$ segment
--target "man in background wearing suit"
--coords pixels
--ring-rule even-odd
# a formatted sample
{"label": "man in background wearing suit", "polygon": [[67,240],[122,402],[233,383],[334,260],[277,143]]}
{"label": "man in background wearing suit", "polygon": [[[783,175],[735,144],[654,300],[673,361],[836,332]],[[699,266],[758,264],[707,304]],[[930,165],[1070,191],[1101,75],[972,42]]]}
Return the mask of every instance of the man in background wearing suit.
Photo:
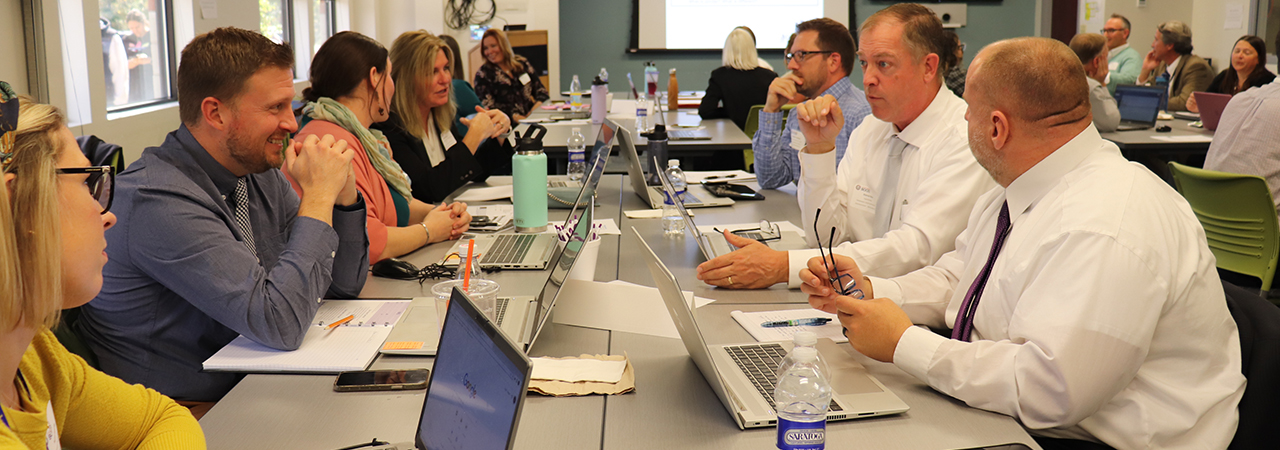
{"label": "man in background wearing suit", "polygon": [[1146,55],[1138,79],[1138,84],[1168,86],[1168,100],[1167,111],[1186,111],[1186,104],[1193,92],[1206,90],[1214,76],[1213,70],[1203,58],[1191,54],[1193,49],[1191,31],[1187,25],[1179,21],[1169,21],[1159,25],[1152,46],[1152,50]]}

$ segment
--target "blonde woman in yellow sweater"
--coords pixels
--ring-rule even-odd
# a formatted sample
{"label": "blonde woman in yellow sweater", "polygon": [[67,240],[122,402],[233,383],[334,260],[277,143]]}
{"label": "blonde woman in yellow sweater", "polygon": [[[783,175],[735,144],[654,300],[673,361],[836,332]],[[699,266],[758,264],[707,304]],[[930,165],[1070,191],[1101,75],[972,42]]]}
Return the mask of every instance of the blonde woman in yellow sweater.
{"label": "blonde woman in yellow sweater", "polygon": [[156,391],[126,383],[90,367],[83,359],[66,351],[50,330],[62,309],[80,306],[95,297],[102,284],[101,270],[106,260],[104,230],[115,224],[115,216],[108,212],[113,174],[101,167],[90,167],[57,108],[21,99],[21,107],[7,84],[0,83],[0,174],[4,177],[0,192],[0,404],[0,449],[90,448],[205,449],[202,431],[189,411]]}

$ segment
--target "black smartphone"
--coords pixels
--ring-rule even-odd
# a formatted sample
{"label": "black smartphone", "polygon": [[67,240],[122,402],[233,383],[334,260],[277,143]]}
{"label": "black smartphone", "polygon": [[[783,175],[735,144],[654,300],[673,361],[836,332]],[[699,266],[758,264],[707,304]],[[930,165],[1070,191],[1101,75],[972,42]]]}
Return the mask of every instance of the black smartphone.
{"label": "black smartphone", "polygon": [[410,370],[378,370],[341,372],[334,381],[334,390],[340,392],[361,391],[396,390],[425,389],[429,376],[429,369],[414,369]]}
{"label": "black smartphone", "polygon": [[496,225],[489,216],[483,215],[479,215],[475,216],[472,216],[470,223],[470,227],[480,227]]}
{"label": "black smartphone", "polygon": [[763,200],[765,197],[748,186],[735,184],[730,184],[726,182],[720,182],[716,183],[702,183],[705,188],[715,196],[731,198],[737,200]]}

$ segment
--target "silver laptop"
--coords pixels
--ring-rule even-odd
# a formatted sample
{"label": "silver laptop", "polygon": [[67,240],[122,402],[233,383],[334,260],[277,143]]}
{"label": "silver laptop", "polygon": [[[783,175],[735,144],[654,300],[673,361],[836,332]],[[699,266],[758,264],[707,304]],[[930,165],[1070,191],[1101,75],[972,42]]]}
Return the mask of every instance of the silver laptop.
{"label": "silver laptop", "polygon": [[[685,222],[685,227],[694,237],[704,258],[709,260],[736,250],[724,237],[722,233],[716,231],[708,232],[700,231],[683,203],[675,203],[676,208]],[[752,230],[732,231],[741,236],[757,240],[776,250],[792,250],[808,248],[805,238],[795,231],[779,229],[775,226],[766,225],[767,221],[762,223],[758,229]],[[660,177],[662,185],[660,192],[669,192],[673,190],[668,179]]]}
{"label": "silver laptop", "polygon": [[450,308],[444,323],[443,345],[434,362],[413,446],[406,443],[387,446],[364,447],[378,450],[443,449],[509,450],[514,448],[516,432],[532,371],[532,363],[516,345],[500,333],[494,332],[495,326],[461,290],[454,289]]}
{"label": "silver laptop", "polygon": [[[740,345],[707,345],[694,318],[692,307],[684,296],[674,276],[657,257],[633,227],[632,233],[642,245],[651,274],[687,350],[702,374],[741,429],[776,426],[777,418],[773,403],[773,393],[776,380],[774,373],[778,363],[792,348],[792,343],[764,343]],[[907,411],[909,407],[871,375],[858,361],[829,339],[821,339],[816,347],[831,371],[834,395],[826,419],[832,421],[896,414]]]}
{"label": "silver laptop", "polygon": [[[496,233],[494,234],[465,236],[453,245],[441,262],[445,266],[456,267],[459,262],[466,257],[466,239],[475,238],[475,250],[479,255],[479,266],[484,268],[540,270],[545,269],[555,249],[557,241],[554,235],[546,233]],[[600,181],[613,141],[618,125],[610,120],[605,120],[598,133],[593,152],[594,157],[590,172],[582,184],[574,207],[569,216],[574,217],[583,201],[583,197],[593,195]]]}
{"label": "silver laptop", "polygon": [[[621,152],[627,160],[629,177],[632,185],[632,190],[644,200],[649,203],[651,208],[657,209],[661,208],[665,198],[659,186],[647,186],[645,173],[638,155],[630,132],[626,129],[619,129],[617,133]],[[699,184],[691,184],[681,198],[681,203],[686,207],[692,208],[722,206],[729,206],[735,203],[733,199],[716,196]],[[650,168],[661,167],[651,162]]]}

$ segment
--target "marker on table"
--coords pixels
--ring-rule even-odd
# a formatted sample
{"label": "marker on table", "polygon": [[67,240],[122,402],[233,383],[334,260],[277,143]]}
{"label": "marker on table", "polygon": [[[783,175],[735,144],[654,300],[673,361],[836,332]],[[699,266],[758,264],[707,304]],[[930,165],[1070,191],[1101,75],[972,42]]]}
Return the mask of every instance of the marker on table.
{"label": "marker on table", "polygon": [[822,326],[832,321],[832,318],[808,318],[804,319],[799,319],[780,321],[775,321],[765,322],[760,325],[763,327],[769,328],[799,326]]}
{"label": "marker on table", "polygon": [[332,323],[327,326],[327,330],[331,330],[348,322],[354,319],[354,315],[350,315],[346,317],[336,321]]}

